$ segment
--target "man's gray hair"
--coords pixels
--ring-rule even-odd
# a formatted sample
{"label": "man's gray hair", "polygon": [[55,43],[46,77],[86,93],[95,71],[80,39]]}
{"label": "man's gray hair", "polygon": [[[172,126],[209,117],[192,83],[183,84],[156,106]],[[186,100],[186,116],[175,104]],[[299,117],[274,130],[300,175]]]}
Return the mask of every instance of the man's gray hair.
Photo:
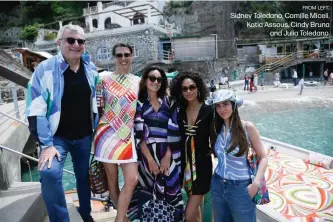
{"label": "man's gray hair", "polygon": [[85,34],[83,28],[77,25],[67,24],[69,25],[62,26],[58,32],[57,36],[57,40],[62,39],[63,35],[63,33],[67,30],[68,30],[79,33],[80,34],[84,37]]}

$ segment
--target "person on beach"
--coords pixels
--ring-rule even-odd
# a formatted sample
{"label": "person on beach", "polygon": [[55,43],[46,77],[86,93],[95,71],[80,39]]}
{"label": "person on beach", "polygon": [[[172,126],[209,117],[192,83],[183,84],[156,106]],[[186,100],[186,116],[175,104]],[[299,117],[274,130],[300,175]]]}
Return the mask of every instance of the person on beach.
{"label": "person on beach", "polygon": [[[252,199],[258,191],[261,179],[264,175],[268,161],[265,149],[261,141],[260,136],[255,126],[250,122],[241,120],[237,109],[242,105],[243,100],[235,95],[233,91],[229,90],[221,90],[213,94],[212,98],[206,101],[207,105],[215,105],[214,116],[214,123],[211,127],[211,142],[214,149],[214,153],[218,160],[218,164],[213,175],[211,183],[212,209],[213,208],[214,221],[239,222],[256,222],[256,206]],[[256,176],[251,175],[249,166],[247,160],[247,154],[253,147],[260,161]]]}
{"label": "person on beach", "polygon": [[258,81],[258,76],[255,72],[253,80],[254,91],[257,91]]}
{"label": "person on beach", "polygon": [[297,84],[297,79],[298,77],[297,72],[294,68],[293,71],[293,78],[292,76],[294,85],[295,87]]}
{"label": "person on beach", "polygon": [[216,88],[213,78],[210,83],[210,93],[211,95],[214,91],[215,93]]}
{"label": "person on beach", "polygon": [[304,82],[304,77],[302,77],[298,84],[300,87],[300,91],[299,95],[303,95],[302,94],[304,87],[305,83]]}
{"label": "person on beach", "polygon": [[[133,50],[131,45],[120,43],[113,46],[112,52],[115,62],[116,68],[114,72],[106,72],[100,73],[100,81],[97,87],[97,95],[100,118],[94,138],[95,154],[95,159],[103,163],[107,177],[110,197],[117,210],[116,222],[128,221],[126,215],[133,191],[137,184],[138,180],[138,175],[137,154],[134,141],[134,129],[133,131],[138,95],[140,78],[130,73],[131,64],[132,62]],[[124,184],[120,193],[118,181],[118,165],[120,165],[124,178]]]}
{"label": "person on beach", "polygon": [[93,131],[97,123],[97,107],[95,90],[98,79],[98,74],[95,66],[90,60],[88,56],[83,54],[85,47],[85,36],[84,31],[80,26],[74,25],[64,25],[58,32],[57,43],[60,49],[58,54],[40,63],[36,68],[28,84],[26,115],[29,122],[29,128],[31,133],[39,144],[41,151],[38,166],[40,173],[40,177],[42,194],[47,210],[49,218],[51,222],[69,222],[69,217],[62,182],[62,178],[64,163],[69,152],[71,153],[77,188],[77,192],[80,206],[78,210],[84,222],[92,222],[90,201],[91,197],[89,182],[89,165]]}
{"label": "person on beach", "polygon": [[249,90],[249,79],[247,75],[245,75],[244,80],[244,91],[247,90]]}
{"label": "person on beach", "polygon": [[210,182],[212,174],[212,163],[210,141],[209,129],[212,123],[213,113],[212,106],[207,105],[203,102],[207,99],[208,92],[200,75],[196,73],[181,71],[171,82],[170,90],[171,98],[175,100],[178,107],[179,107],[178,118],[178,123],[181,134],[181,139],[182,151],[181,155],[182,159],[182,179],[186,193],[187,191],[188,200],[185,212],[185,220],[191,222],[202,222],[202,217],[200,208],[200,204],[203,200],[204,195],[210,191]]}
{"label": "person on beach", "polygon": [[323,75],[324,77],[324,85],[325,87],[328,81],[328,69],[326,69]]}
{"label": "person on beach", "polygon": [[250,92],[253,92],[254,84],[254,74],[252,74],[250,80]]}

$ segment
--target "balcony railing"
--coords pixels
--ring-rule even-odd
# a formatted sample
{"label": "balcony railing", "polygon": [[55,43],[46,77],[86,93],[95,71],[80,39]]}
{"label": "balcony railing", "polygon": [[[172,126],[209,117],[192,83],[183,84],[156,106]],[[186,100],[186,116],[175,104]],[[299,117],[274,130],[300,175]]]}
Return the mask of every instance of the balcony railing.
{"label": "balcony railing", "polygon": [[135,1],[118,1],[114,2],[111,2],[103,4],[102,8],[103,10],[108,7],[113,6],[121,6],[126,7],[130,4],[134,2]]}
{"label": "balcony railing", "polygon": [[282,57],[277,57],[274,61],[274,57],[268,57],[263,60],[267,62],[256,70],[257,75],[258,74],[262,71],[268,72],[272,72],[281,67],[285,67],[286,66],[291,65],[295,62],[298,63],[298,61],[301,61],[305,59],[314,59],[312,60],[321,59],[330,59],[331,55],[329,50],[311,50],[307,51],[299,51],[286,55]]}
{"label": "balcony railing", "polygon": [[91,6],[93,7],[85,8],[83,10],[83,14],[85,15],[95,13],[97,13],[98,9],[97,11],[97,6]]}

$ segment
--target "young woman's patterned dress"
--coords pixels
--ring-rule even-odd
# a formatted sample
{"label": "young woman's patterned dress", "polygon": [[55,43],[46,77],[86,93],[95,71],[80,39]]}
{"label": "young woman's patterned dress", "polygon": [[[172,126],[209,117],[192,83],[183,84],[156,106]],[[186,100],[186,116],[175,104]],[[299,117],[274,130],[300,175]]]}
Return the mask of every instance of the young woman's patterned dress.
{"label": "young woman's patterned dress", "polygon": [[95,159],[102,162],[113,163],[128,163],[137,161],[137,155],[134,142],[134,132],[133,128],[137,102],[140,78],[131,74],[114,74],[110,72],[105,72],[101,74],[100,81],[97,88],[97,102],[100,113],[100,120],[94,137],[95,155]]}
{"label": "young woman's patterned dress", "polygon": [[[167,100],[165,98],[159,99],[160,105],[158,112],[155,112],[148,99],[142,102],[144,103],[138,102],[135,119],[135,136],[137,140],[137,145],[141,140],[145,141],[151,154],[159,167],[161,162],[161,161],[165,155],[168,144],[172,153],[170,166],[168,175],[159,174],[156,179],[156,194],[157,198],[164,198],[170,204],[177,208],[182,215],[184,213],[183,198],[182,200],[180,175],[181,165],[181,150],[179,145],[180,137],[177,121],[177,110],[171,111],[170,106]],[[139,178],[139,182],[134,192],[128,213],[130,220],[139,219],[140,195],[140,190],[143,189],[151,193],[153,192],[153,185],[155,181],[154,176],[150,173],[147,160],[141,152],[137,146],[138,152]]]}

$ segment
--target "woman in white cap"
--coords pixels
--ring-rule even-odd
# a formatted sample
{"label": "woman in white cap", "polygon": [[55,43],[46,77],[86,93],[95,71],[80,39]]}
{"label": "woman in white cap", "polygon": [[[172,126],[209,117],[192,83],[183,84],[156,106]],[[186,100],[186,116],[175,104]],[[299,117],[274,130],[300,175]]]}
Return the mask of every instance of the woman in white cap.
{"label": "woman in white cap", "polygon": [[[252,222],[256,222],[256,210],[255,203],[251,200],[256,194],[260,186],[260,180],[264,175],[267,165],[267,156],[259,134],[255,126],[250,122],[241,120],[239,116],[238,109],[242,104],[243,100],[239,98],[230,90],[221,90],[214,93],[212,98],[205,102],[210,105],[215,103],[214,122],[211,132],[212,144],[215,154],[218,159],[218,163],[211,181],[211,191],[213,212],[215,221]],[[249,150],[250,143],[259,158],[260,162],[256,176],[251,176],[250,169],[247,160],[247,154]]]}

